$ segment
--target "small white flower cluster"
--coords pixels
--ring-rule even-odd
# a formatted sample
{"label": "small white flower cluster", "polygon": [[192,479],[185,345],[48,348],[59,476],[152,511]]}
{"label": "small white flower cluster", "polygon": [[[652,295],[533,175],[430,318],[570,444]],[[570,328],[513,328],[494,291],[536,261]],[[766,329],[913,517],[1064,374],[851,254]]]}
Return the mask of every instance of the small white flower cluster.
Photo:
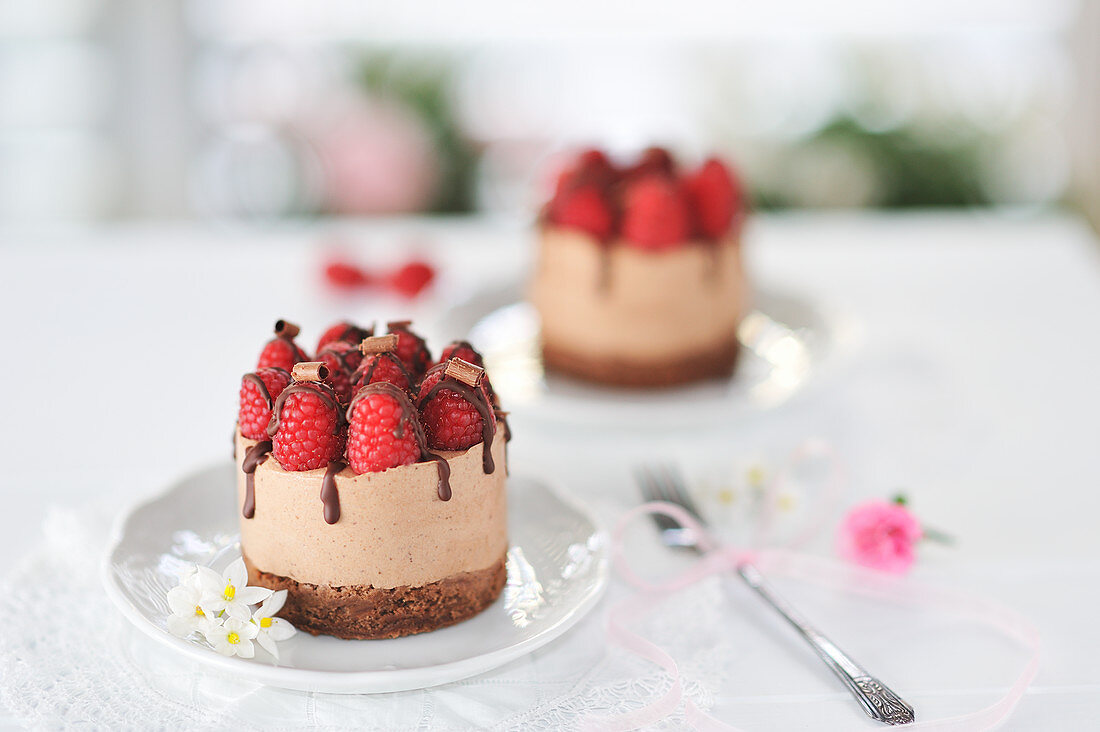
{"label": "small white flower cluster", "polygon": [[253,657],[255,652],[253,641],[277,659],[279,655],[276,642],[291,638],[297,631],[287,620],[274,617],[284,606],[287,590],[276,591],[247,585],[247,571],[242,558],[237,558],[222,575],[206,566],[193,566],[182,575],[180,584],[167,593],[167,601],[172,612],[167,623],[169,631],[178,637],[186,638],[196,633],[208,642],[213,649],[226,656]]}

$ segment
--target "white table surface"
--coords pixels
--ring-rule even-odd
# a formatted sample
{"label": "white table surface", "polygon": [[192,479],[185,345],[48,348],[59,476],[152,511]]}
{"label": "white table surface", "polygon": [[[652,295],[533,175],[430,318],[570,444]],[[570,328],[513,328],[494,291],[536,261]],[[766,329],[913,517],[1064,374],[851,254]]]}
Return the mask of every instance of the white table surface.
{"label": "white table surface", "polygon": [[[843,316],[856,335],[848,359],[819,383],[776,410],[703,434],[604,433],[592,440],[584,427],[559,431],[517,419],[511,460],[514,468],[547,475],[581,496],[595,496],[610,515],[634,503],[628,468],[637,458],[660,451],[691,461],[723,452],[782,452],[810,435],[825,435],[843,456],[850,470],[849,501],[906,489],[919,516],[959,537],[956,548],[925,551],[916,574],[965,584],[1015,608],[1036,623],[1045,642],[1041,672],[1007,729],[1084,728],[1100,717],[1100,625],[1094,621],[1100,585],[1100,250],[1090,229],[1073,217],[962,213],[913,215],[815,214],[757,217],[747,233],[750,268],[759,281],[808,298]],[[123,505],[191,468],[225,456],[240,374],[251,367],[273,319],[286,316],[308,325],[310,345],[322,325],[345,315],[366,320],[409,313],[422,323],[481,284],[517,278],[529,251],[530,235],[522,226],[473,220],[290,225],[267,229],[182,226],[119,226],[90,231],[0,231],[0,297],[7,382],[0,428],[3,510],[0,514],[0,556],[5,567],[36,546],[47,507],[107,498]],[[331,242],[385,260],[393,243],[412,239],[443,262],[443,279],[433,298],[411,310],[399,302],[333,299],[315,281],[317,254]],[[829,553],[825,536],[814,549]]]}

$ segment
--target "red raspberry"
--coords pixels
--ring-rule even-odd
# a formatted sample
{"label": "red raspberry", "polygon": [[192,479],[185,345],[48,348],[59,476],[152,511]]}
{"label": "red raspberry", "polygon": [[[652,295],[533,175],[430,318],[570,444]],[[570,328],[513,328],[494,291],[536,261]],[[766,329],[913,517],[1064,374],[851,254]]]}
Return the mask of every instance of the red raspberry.
{"label": "red raspberry", "polygon": [[[291,381],[290,373],[284,369],[272,367],[258,369],[254,374],[246,374],[242,381],[239,397],[238,425],[244,437],[255,440],[267,440],[267,427],[271,419],[273,403]],[[257,378],[262,383],[263,387],[256,383]]]}
{"label": "red raspberry", "polygon": [[659,175],[648,175],[631,184],[626,190],[622,231],[624,237],[640,248],[654,250],[660,250],[676,246],[690,238],[692,231],[691,218],[688,200],[681,188],[675,181]]}
{"label": "red raspberry", "polygon": [[362,387],[374,383],[390,383],[408,392],[411,388],[410,378],[406,367],[396,355],[389,353],[383,353],[366,356],[363,360],[359,369],[355,372],[352,393],[357,394]]}
{"label": "red raspberry", "polygon": [[309,360],[307,354],[294,342],[293,338],[298,332],[297,326],[280,319],[275,325],[276,337],[266,343],[258,359],[257,368],[276,367],[291,371],[295,363]]}
{"label": "red raspberry", "polygon": [[389,284],[392,289],[407,298],[414,298],[430,285],[435,277],[435,271],[430,265],[424,262],[414,260],[404,265],[391,275],[389,279]]}
{"label": "red raspberry", "polygon": [[[430,448],[445,450],[464,450],[483,441],[483,420],[480,412],[465,396],[444,386],[427,400],[428,393],[444,376],[445,364],[439,364],[430,369],[420,386],[418,404],[427,443]],[[483,377],[479,390],[482,398],[492,415],[492,402],[487,390],[486,381]]]}
{"label": "red raspberry", "polygon": [[742,191],[739,183],[724,164],[714,157],[706,161],[701,168],[685,178],[684,187],[692,205],[698,232],[706,239],[719,239],[729,231],[735,216],[741,205]]}
{"label": "red raspberry", "polygon": [[633,180],[655,174],[666,177],[674,177],[676,173],[674,160],[667,150],[656,146],[652,146],[643,151],[637,163],[625,171],[624,175],[625,179]]}
{"label": "red raspberry", "polygon": [[582,185],[560,192],[551,203],[548,212],[550,221],[561,226],[581,230],[601,240],[608,240],[614,231],[615,216],[607,196],[594,185]]}
{"label": "red raspberry", "polygon": [[298,382],[286,389],[275,404],[279,420],[274,419],[267,430],[273,441],[273,454],[281,466],[287,471],[302,471],[325,467],[330,462],[338,459],[343,452],[346,435],[342,418],[342,410],[331,388],[326,384],[314,382]]}
{"label": "red raspberry", "polygon": [[397,334],[399,338],[395,353],[405,365],[414,380],[418,380],[432,363],[432,358],[424,339],[409,330],[410,321],[396,321],[387,324],[389,333]]}
{"label": "red raspberry", "polygon": [[344,341],[356,346],[365,338],[369,337],[373,334],[373,330],[364,329],[349,322],[345,321],[334,324],[326,329],[319,340],[317,345],[316,352],[320,352],[326,345],[335,341]]}
{"label": "red raspberry", "polygon": [[349,343],[341,341],[336,341],[328,344],[317,354],[316,360],[323,362],[328,367],[329,375],[325,380],[333,389],[340,401],[346,404],[352,397],[352,376],[361,363],[363,358],[357,347]]}
{"label": "red raspberry", "polygon": [[333,258],[324,265],[323,271],[324,281],[333,288],[340,290],[356,290],[372,284],[373,279],[367,271],[355,264],[339,258]]}
{"label": "red raspberry", "polygon": [[438,363],[444,363],[454,357],[456,357],[478,366],[484,367],[484,360],[480,353],[474,349],[470,343],[466,341],[453,341],[443,349]]}
{"label": "red raspberry", "polygon": [[597,149],[587,149],[578,154],[574,162],[559,174],[554,195],[559,195],[564,191],[584,185],[593,185],[600,189],[605,190],[615,183],[618,173],[614,166],[605,154]]}
{"label": "red raspberry", "polygon": [[356,473],[377,472],[399,466],[418,462],[422,454],[421,431],[417,421],[417,413],[405,392],[388,383],[375,383],[359,391],[349,407],[349,423],[346,455],[349,464]]}

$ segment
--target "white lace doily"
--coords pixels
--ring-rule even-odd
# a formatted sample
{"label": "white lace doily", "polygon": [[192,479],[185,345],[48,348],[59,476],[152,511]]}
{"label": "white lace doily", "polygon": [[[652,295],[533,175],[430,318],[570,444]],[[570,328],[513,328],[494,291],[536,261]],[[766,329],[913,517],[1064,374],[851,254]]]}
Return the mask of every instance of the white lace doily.
{"label": "white lace doily", "polygon": [[[109,601],[100,584],[99,563],[111,520],[106,510],[88,507],[78,511],[54,511],[45,524],[44,541],[0,581],[0,706],[11,715],[32,726],[64,727],[90,725],[115,729],[167,726],[192,729],[257,729],[354,727],[381,729],[557,729],[575,727],[589,714],[604,715],[634,710],[671,683],[665,672],[624,652],[606,647],[604,624],[605,609],[628,591],[615,581],[605,602],[568,634],[536,652],[486,675],[429,690],[377,695],[347,696],[279,690],[211,672],[151,641],[126,622]],[[710,709],[714,690],[724,677],[724,665],[735,657],[722,634],[719,597],[687,596],[693,593],[718,594],[717,585],[703,584],[660,606],[644,625],[645,634],[678,658],[687,695],[702,709]],[[673,714],[662,726],[679,727],[683,719]]]}

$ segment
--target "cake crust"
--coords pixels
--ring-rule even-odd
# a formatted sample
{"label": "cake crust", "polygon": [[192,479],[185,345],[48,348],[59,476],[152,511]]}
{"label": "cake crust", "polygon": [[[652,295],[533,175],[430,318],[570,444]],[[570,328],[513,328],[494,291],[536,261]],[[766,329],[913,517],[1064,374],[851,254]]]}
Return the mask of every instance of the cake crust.
{"label": "cake crust", "polygon": [[306,583],[260,570],[245,555],[244,560],[248,569],[249,583],[275,590],[288,590],[288,596],[280,615],[298,628],[314,635],[325,634],[349,640],[388,639],[439,629],[469,619],[491,605],[499,596],[506,582],[506,554],[488,568],[454,575],[417,587],[377,588],[359,585],[336,587]]}
{"label": "cake crust", "polygon": [[601,384],[625,387],[659,388],[686,384],[714,378],[730,378],[734,371],[740,350],[736,337],[731,335],[729,340],[709,350],[685,357],[644,363],[622,359],[593,358],[580,355],[546,342],[542,344],[543,363],[547,370]]}

